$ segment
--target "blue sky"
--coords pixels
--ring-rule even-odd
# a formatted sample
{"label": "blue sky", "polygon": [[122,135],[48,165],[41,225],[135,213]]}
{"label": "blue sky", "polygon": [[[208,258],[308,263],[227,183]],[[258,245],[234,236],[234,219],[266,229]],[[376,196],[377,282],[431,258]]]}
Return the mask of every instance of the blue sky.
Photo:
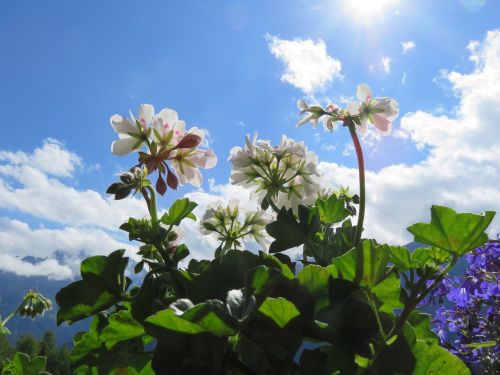
{"label": "blue sky", "polygon": [[[47,140],[66,160],[68,169],[57,174],[42,168],[45,177],[90,205],[96,194],[106,209],[104,192],[116,173],[133,165],[134,157],[117,158],[110,153],[110,144],[116,138],[108,120],[115,113],[135,112],[140,103],[152,103],[158,110],[165,107],[176,109],[189,126],[198,126],[210,131],[211,146],[219,157],[218,167],[204,172],[205,182],[212,177],[218,185],[211,188],[205,183],[203,191],[207,200],[209,195],[226,198],[234,190],[227,184],[231,166],[226,160],[232,146],[243,144],[245,134],[258,131],[261,137],[278,144],[281,134],[305,141],[324,163],[325,176],[344,178],[354,187],[351,168],[356,164],[346,145],[350,139],[342,129],[332,134],[308,126],[296,129],[296,99],[308,96],[324,104],[353,96],[357,83],[368,82],[375,94],[397,98],[401,110],[392,136],[365,138],[367,166],[373,172],[373,194],[386,194],[377,188],[392,166],[404,163],[410,179],[415,168],[427,167],[437,160],[452,160],[442,155],[464,145],[464,136],[454,143],[438,143],[427,136],[435,125],[435,134],[447,135],[441,126],[448,121],[457,125],[472,123],[467,100],[479,97],[470,91],[477,88],[469,82],[477,78],[496,77],[500,66],[487,52],[498,52],[496,38],[487,34],[499,28],[500,1],[458,0],[381,0],[381,9],[370,12],[374,17],[360,19],[362,1],[33,1],[0,2],[0,112],[3,114],[0,140],[0,180],[8,192],[39,194],[46,204],[65,207],[65,202],[54,203],[57,194],[50,198],[29,183],[4,171],[9,166],[27,166],[4,153],[21,151],[29,156]],[[65,217],[43,216],[43,207],[35,214],[20,204],[10,202],[9,195],[0,193],[0,216],[7,228],[13,221],[32,234],[41,227],[62,231],[98,231],[119,243],[123,240],[106,224],[67,219],[80,211],[70,212]],[[300,59],[300,47],[309,41],[327,61],[341,63],[340,71],[314,76],[325,67],[321,64],[299,79],[302,84],[291,84],[282,79],[292,59]],[[473,184],[468,190],[452,192],[449,187],[457,185],[452,173],[435,192],[435,203],[454,203],[460,209],[484,210],[488,202],[475,199]],[[486,157],[478,162],[476,174],[486,165],[493,177],[483,193],[494,198],[499,165]],[[383,212],[410,208],[396,207],[390,198],[373,199],[373,220],[381,223]],[[403,230],[405,221],[427,218],[427,197],[413,215],[401,216]],[[399,189],[395,196],[402,201],[412,199],[420,190],[404,190],[405,181],[395,183]],[[299,52],[288,59],[277,56],[287,40]],[[399,234],[389,235],[380,228],[373,231],[388,240],[406,240]],[[185,193],[202,193],[188,186],[166,198],[166,202]],[[316,79],[314,90],[304,90],[304,83]],[[51,241],[40,255],[50,257]],[[2,234],[15,242],[14,230]],[[389,202],[385,210],[374,201]],[[412,42],[404,53],[402,43]],[[471,78],[467,81],[450,72]],[[416,183],[411,186],[429,191]],[[474,147],[485,143],[478,139]]]}

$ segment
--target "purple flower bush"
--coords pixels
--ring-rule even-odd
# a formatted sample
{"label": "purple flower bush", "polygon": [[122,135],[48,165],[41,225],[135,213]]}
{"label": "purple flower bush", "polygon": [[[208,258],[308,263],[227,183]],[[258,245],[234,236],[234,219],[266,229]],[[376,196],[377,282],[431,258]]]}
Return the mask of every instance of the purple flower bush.
{"label": "purple flower bush", "polygon": [[500,233],[496,240],[492,240],[468,254],[465,258],[469,268],[462,277],[450,276],[442,280],[429,296],[420,305],[435,305],[439,306],[433,318],[433,329],[438,335],[443,346],[458,356],[472,368],[475,374],[498,374],[500,369]]}

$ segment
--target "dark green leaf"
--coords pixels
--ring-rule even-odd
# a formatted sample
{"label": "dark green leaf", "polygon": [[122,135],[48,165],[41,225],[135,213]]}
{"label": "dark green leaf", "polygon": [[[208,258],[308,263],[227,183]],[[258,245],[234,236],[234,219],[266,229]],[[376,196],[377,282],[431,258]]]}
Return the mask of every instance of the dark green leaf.
{"label": "dark green leaf", "polygon": [[316,312],[327,306],[329,303],[328,291],[330,275],[327,269],[317,265],[308,265],[302,269],[297,277],[299,284],[303,286],[313,295],[315,303],[315,310]]}
{"label": "dark green leaf", "polygon": [[450,208],[442,206],[432,206],[431,211],[431,221],[429,224],[423,223],[417,223],[407,228],[414,235],[415,241],[437,247],[458,255],[463,255],[477,247],[482,245],[489,239],[484,231],[488,226],[495,215],[495,211],[487,211],[480,215],[465,213],[457,213]]}
{"label": "dark green leaf", "polygon": [[132,338],[139,337],[145,334],[144,328],[140,323],[133,319],[131,313],[126,310],[121,310],[109,316],[109,324],[101,331],[101,338],[105,343],[106,348],[110,349],[119,342],[131,339]]}
{"label": "dark green leaf", "polygon": [[81,272],[82,280],[74,282],[60,290],[56,295],[56,301],[59,305],[59,309],[57,313],[57,322],[60,324],[65,321],[72,323],[89,316],[97,312],[105,310],[121,300],[120,296],[126,289],[128,282],[124,275],[125,268],[128,263],[128,258],[123,256],[125,250],[117,250],[107,256],[96,256],[88,258],[81,263]]}
{"label": "dark green leaf", "polygon": [[317,232],[320,223],[319,216],[314,210],[304,206],[299,206],[298,211],[299,220],[296,219],[292,209],[287,210],[284,206],[278,213],[276,221],[267,225],[266,230],[275,240],[271,245],[269,250],[271,253],[283,251],[303,244]]}

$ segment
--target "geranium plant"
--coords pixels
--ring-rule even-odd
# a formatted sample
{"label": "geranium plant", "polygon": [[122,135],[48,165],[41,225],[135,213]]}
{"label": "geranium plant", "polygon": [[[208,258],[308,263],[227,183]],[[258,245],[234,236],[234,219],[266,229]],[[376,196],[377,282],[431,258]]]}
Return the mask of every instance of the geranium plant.
{"label": "geranium plant", "polygon": [[[138,163],[107,190],[119,200],[132,193],[143,196],[150,212],[149,217],[131,218],[120,227],[139,245],[140,262],[135,266],[135,272],[145,271],[142,282],[136,285],[125,274],[129,261],[122,250],[84,260],[81,265],[81,279],[62,289],[57,295],[58,324],[92,318],[89,330],[75,336],[71,359],[77,374],[432,374],[468,374],[469,370],[462,361],[439,344],[439,339],[430,328],[430,316],[419,311],[417,306],[437,286],[459,259],[488,240],[485,230],[493,218],[494,211],[481,214],[457,213],[450,208],[432,206],[430,223],[418,223],[407,228],[423,246],[411,254],[407,248],[385,244],[363,237],[366,188],[363,155],[357,133],[365,132],[369,122],[386,135],[398,113],[398,103],[391,98],[374,98],[367,85],[359,85],[357,95],[360,101],[343,109],[333,104],[325,108],[298,101],[303,118],[298,123],[324,121],[326,129],[333,130],[338,122],[350,132],[359,162],[359,194],[350,194],[346,187],[334,192],[324,188],[317,167],[317,156],[302,143],[283,136],[281,143],[275,147],[268,141],[246,138],[246,145],[231,150],[232,182],[249,188],[259,210],[244,213],[235,202],[213,204],[199,222],[203,233],[216,236],[220,242],[212,260],[189,259],[188,246],[179,242],[178,227],[183,220],[196,220],[193,211],[198,204],[186,198],[177,199],[165,214],[159,217],[156,196],[185,183],[200,186],[200,169],[214,166],[216,159],[212,151],[200,149],[204,132],[195,128],[187,130],[175,111],[166,108],[155,115],[153,106],[141,105],[137,118],[112,117],[110,122],[120,137],[111,148],[116,155],[138,152]],[[247,238],[256,239],[262,250],[252,252],[243,249]],[[302,261],[293,260],[283,252],[293,248],[302,249]],[[157,174],[155,185],[149,180],[152,173]]]}

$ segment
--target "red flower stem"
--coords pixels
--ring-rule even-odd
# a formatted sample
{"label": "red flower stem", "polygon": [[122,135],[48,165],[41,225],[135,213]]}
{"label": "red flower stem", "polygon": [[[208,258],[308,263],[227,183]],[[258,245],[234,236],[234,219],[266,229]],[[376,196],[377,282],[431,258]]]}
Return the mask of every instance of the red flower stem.
{"label": "red flower stem", "polygon": [[365,198],[366,194],[365,187],[365,171],[363,154],[361,146],[355,130],[355,125],[351,120],[347,125],[349,129],[356,153],[358,162],[359,182],[359,186],[360,200],[358,216],[354,241],[354,246],[356,246],[360,243],[365,213]]}

